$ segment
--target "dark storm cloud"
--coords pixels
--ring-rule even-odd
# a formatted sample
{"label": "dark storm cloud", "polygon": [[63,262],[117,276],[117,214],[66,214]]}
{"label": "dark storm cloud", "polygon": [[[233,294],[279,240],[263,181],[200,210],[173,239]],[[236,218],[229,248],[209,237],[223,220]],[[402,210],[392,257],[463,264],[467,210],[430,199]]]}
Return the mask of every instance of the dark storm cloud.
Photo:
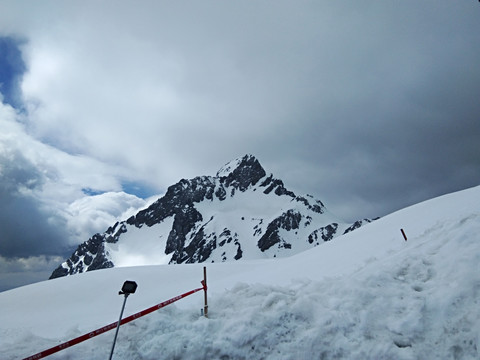
{"label": "dark storm cloud", "polygon": [[473,29],[478,28],[478,13],[468,11],[469,4],[425,3],[414,6],[410,1],[394,4],[383,2],[371,9],[354,7],[335,18],[351,21],[339,23],[327,30],[334,43],[324,42],[323,51],[319,47],[312,52],[319,65],[304,82],[290,83],[304,99],[298,101],[304,108],[286,114],[293,117],[289,127],[277,132],[269,156],[274,156],[278,149],[288,149],[287,159],[294,163],[301,159],[294,171],[289,171],[281,164],[276,167],[288,182],[299,189],[316,189],[316,195],[328,199],[327,204],[341,216],[353,220],[358,217],[383,215],[408,205],[449,192],[477,185],[480,178],[480,161],[477,149],[480,138],[479,103],[475,98],[480,92],[480,71],[477,65],[480,60],[480,42]]}
{"label": "dark storm cloud", "polygon": [[[14,213],[37,219],[44,238],[51,236],[53,246],[38,240],[51,254],[61,242],[54,226],[46,225],[66,217],[78,240],[83,228],[93,229],[101,216],[103,226],[119,203],[123,209],[139,203],[134,199],[107,193],[123,189],[143,196],[162,191],[181,178],[215,174],[221,165],[248,152],[256,155],[267,171],[282,179],[290,190],[319,197],[338,217],[352,221],[365,217],[381,216],[419,201],[479,184],[480,95],[480,4],[475,1],[296,1],[216,2],[181,2],[79,1],[3,1],[0,5],[0,34],[15,34],[29,40],[21,47],[28,69],[22,79],[22,95],[29,112],[22,118],[21,141],[12,147],[22,154],[36,146],[2,177],[2,195],[11,204]],[[24,222],[10,233],[27,231],[23,244],[39,254],[33,232]],[[19,217],[10,215],[9,208],[0,203],[0,220],[14,222]],[[8,149],[16,142],[0,132],[0,151],[2,136]],[[8,250],[11,255],[23,252],[14,242]],[[58,172],[59,176],[45,176],[45,168]]]}
{"label": "dark storm cloud", "polygon": [[0,200],[2,204],[0,208],[0,255],[6,257],[23,257],[42,254],[57,255],[65,253],[66,234],[62,230],[61,225],[48,208],[42,211],[42,204],[28,193],[42,185],[43,177],[40,171],[30,163],[17,151],[6,155],[0,154]]}
{"label": "dark storm cloud", "polygon": [[13,288],[48,279],[52,272],[52,269],[56,268],[64,259],[64,257],[58,256],[30,256],[26,258],[8,258],[0,256],[0,292],[12,289]]}
{"label": "dark storm cloud", "polygon": [[[126,1],[68,5],[55,1],[55,16],[47,15],[55,26],[50,28],[37,18],[25,16],[25,5],[12,6],[16,27],[31,36],[27,52],[31,67],[23,87],[28,97],[43,103],[35,116],[36,135],[63,149],[75,146],[75,151],[121,164],[139,177],[128,181],[156,183],[160,191],[180,178],[215,172],[222,163],[247,152],[255,154],[266,167],[281,177],[297,191],[311,193],[338,207],[340,217],[349,218],[382,215],[413,202],[476,184],[479,173],[475,146],[478,136],[479,51],[478,3],[445,1],[355,2],[274,1],[252,4],[209,1],[191,4],[171,3],[145,2],[143,6],[133,7]],[[353,198],[370,207],[355,205]]]}

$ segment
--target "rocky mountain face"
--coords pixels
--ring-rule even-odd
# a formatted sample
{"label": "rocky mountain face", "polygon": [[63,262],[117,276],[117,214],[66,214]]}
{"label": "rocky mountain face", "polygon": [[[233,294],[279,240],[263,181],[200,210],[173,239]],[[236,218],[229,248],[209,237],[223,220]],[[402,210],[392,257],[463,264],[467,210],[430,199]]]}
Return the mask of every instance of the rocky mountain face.
{"label": "rocky mountain face", "polygon": [[150,206],[124,221],[118,222],[101,234],[96,234],[78,247],[71,257],[54,270],[50,278],[54,278],[93,270],[118,266],[215,262],[289,256],[308,249],[361,226],[371,220],[365,219],[349,225],[329,213],[321,201],[309,195],[299,196],[286,189],[282,181],[267,174],[256,158],[250,154],[226,164],[215,176],[201,176],[188,180],[183,179],[168,188],[167,193]]}

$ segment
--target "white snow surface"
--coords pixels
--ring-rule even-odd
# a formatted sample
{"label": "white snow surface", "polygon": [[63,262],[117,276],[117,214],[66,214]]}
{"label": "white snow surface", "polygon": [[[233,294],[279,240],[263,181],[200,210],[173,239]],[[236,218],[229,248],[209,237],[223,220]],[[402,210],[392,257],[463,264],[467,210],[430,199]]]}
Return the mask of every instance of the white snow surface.
{"label": "white snow surface", "polygon": [[139,229],[134,226],[129,226],[129,231],[123,234],[121,242],[111,243],[105,242],[105,249],[110,260],[118,267],[138,266],[155,264],[156,265],[168,264],[173,254],[165,255],[165,249],[167,237],[161,234],[167,234],[171,228],[174,219],[172,217],[150,227],[145,226]]}
{"label": "white snow surface", "polygon": [[[426,201],[394,213],[322,245],[288,258],[255,260],[207,264],[209,318],[199,316],[204,301],[202,291],[120,327],[113,359],[479,359],[480,350],[480,186]],[[0,293],[0,359],[21,359],[116,321],[124,298],[117,293],[125,280],[135,280],[138,285],[137,292],[127,299],[124,317],[200,286],[204,264],[125,267],[94,271],[34,284]],[[109,356],[114,334],[114,330],[50,356],[48,359],[105,359]],[[409,241],[404,241],[400,228],[405,231]]]}

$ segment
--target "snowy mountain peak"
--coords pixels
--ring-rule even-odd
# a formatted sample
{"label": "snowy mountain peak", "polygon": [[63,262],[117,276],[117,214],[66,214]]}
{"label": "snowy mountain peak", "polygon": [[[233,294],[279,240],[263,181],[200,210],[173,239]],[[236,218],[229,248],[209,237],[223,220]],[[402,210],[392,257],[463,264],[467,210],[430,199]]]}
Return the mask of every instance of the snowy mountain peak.
{"label": "snowy mountain peak", "polygon": [[244,192],[250,185],[254,185],[267,174],[256,158],[252,155],[247,154],[241,158],[238,158],[224,165],[217,173],[217,178],[220,178],[227,187],[233,186]]}
{"label": "snowy mountain peak", "polygon": [[259,164],[257,159],[252,155],[248,154],[247,154],[242,157],[240,157],[230,161],[220,168],[221,169],[217,172],[216,176],[220,178],[229,176],[232,172],[236,170],[237,168],[245,166],[251,163],[257,162]]}
{"label": "snowy mountain peak", "polygon": [[233,260],[284,257],[309,249],[357,227],[363,223],[348,224],[330,214],[321,201],[309,196],[299,196],[285,187],[283,181],[268,175],[255,157],[251,155],[246,155],[228,163],[217,172],[217,176],[198,176],[192,179],[183,179],[168,188],[166,194],[150,206],[127,219],[111,226],[102,234],[96,234],[78,247],[72,255],[52,273],[52,278],[98,269],[118,266],[151,265],[173,263],[224,262]]}

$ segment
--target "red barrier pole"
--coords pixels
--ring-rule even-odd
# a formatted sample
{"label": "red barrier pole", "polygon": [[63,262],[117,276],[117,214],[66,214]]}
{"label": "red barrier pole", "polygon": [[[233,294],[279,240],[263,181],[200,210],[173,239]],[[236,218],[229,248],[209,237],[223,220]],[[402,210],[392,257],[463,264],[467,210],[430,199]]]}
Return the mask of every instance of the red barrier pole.
{"label": "red barrier pole", "polygon": [[[40,359],[77,344],[99,335],[113,329],[117,327],[118,322],[115,322],[98,329],[61,344],[28,357],[22,360],[33,360]],[[132,321],[138,318],[146,315],[166,306],[201,290],[205,290],[206,286],[202,283],[202,287],[190,291],[165,301],[161,303],[139,312],[129,316],[121,320],[120,325],[122,325]]]}

